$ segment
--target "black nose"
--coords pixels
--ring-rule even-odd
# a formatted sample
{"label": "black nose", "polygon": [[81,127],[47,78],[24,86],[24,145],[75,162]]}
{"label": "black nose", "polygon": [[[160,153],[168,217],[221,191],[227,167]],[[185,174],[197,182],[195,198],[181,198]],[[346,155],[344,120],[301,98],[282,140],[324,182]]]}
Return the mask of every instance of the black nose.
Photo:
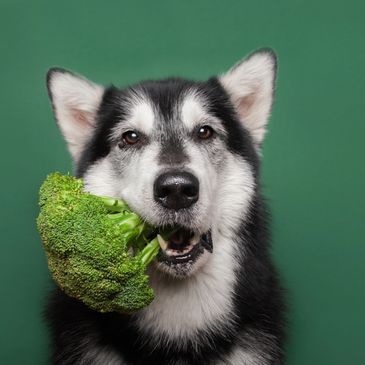
{"label": "black nose", "polygon": [[156,180],[154,184],[154,197],[157,202],[167,208],[177,210],[189,207],[197,201],[199,196],[199,181],[195,176],[188,172],[167,172],[160,175]]}

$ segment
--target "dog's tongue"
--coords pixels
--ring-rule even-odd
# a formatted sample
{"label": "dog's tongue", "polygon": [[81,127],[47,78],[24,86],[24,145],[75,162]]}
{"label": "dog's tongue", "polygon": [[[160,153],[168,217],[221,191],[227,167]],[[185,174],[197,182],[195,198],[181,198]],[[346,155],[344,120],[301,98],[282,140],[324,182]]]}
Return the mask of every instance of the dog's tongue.
{"label": "dog's tongue", "polygon": [[185,242],[190,240],[193,236],[193,232],[190,232],[182,228],[181,228],[177,230],[170,236],[169,240],[177,244],[182,244]]}
{"label": "dog's tongue", "polygon": [[194,234],[195,233],[186,230],[182,228],[181,228],[177,230],[169,237],[168,245],[170,249],[181,249],[189,245],[190,241]]}

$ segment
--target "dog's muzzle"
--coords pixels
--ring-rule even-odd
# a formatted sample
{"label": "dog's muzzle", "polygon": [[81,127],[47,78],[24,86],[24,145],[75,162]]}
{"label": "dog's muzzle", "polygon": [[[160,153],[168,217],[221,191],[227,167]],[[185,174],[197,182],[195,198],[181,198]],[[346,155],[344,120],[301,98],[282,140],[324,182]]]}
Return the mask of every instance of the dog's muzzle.
{"label": "dog's muzzle", "polygon": [[153,187],[154,199],[163,209],[161,215],[165,217],[165,224],[161,226],[162,231],[168,227],[167,231],[171,230],[174,232],[166,236],[161,232],[158,238],[161,248],[159,255],[157,258],[158,267],[164,271],[169,273],[176,277],[186,277],[193,273],[198,266],[199,259],[206,253],[212,253],[213,247],[210,231],[202,234],[198,229],[193,228],[196,221],[196,213],[194,204],[198,202],[199,198],[199,179],[190,172],[172,169],[167,171],[163,171],[156,179]]}

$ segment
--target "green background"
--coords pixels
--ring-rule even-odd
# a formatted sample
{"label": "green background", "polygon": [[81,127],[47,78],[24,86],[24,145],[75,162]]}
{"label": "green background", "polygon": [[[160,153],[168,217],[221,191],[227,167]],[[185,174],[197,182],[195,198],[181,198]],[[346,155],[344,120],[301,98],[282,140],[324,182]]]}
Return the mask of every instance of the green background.
{"label": "green background", "polygon": [[41,310],[46,292],[51,285],[44,256],[34,224],[37,213],[37,189],[47,173],[55,170],[70,171],[71,163],[53,119],[45,88],[45,73],[50,66],[60,66],[79,72],[100,83],[123,85],[145,78],[157,78],[173,75],[202,79],[224,71],[249,52],[263,46],[273,47],[279,55],[279,69],[276,100],[264,149],[263,183],[272,207],[273,221],[273,253],[287,287],[291,310],[288,349],[288,365],[322,364],[365,364],[364,343],[365,305],[364,279],[365,275],[364,214],[364,156],[363,149],[365,134],[364,106],[365,98],[365,6],[363,1],[187,1],[31,1],[9,0],[0,2],[0,99],[1,173],[0,332],[0,364],[47,364],[48,343],[46,329],[41,319]]}

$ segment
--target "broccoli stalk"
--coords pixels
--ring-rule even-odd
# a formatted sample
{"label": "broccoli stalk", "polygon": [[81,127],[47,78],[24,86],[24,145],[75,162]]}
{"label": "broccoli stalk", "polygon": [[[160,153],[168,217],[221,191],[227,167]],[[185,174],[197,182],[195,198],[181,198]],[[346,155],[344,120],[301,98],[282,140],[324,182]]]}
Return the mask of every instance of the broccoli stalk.
{"label": "broccoli stalk", "polygon": [[156,235],[156,230],[141,220],[137,214],[131,211],[127,204],[120,200],[107,197],[100,197],[84,192],[82,180],[69,176],[54,173],[49,175],[41,187],[40,192],[40,213],[37,219],[37,224],[47,257],[50,271],[55,281],[65,293],[84,302],[88,307],[101,312],[110,312],[114,311],[128,313],[144,308],[153,300],[154,296],[152,289],[148,285],[147,267],[157,255],[160,247]]}

